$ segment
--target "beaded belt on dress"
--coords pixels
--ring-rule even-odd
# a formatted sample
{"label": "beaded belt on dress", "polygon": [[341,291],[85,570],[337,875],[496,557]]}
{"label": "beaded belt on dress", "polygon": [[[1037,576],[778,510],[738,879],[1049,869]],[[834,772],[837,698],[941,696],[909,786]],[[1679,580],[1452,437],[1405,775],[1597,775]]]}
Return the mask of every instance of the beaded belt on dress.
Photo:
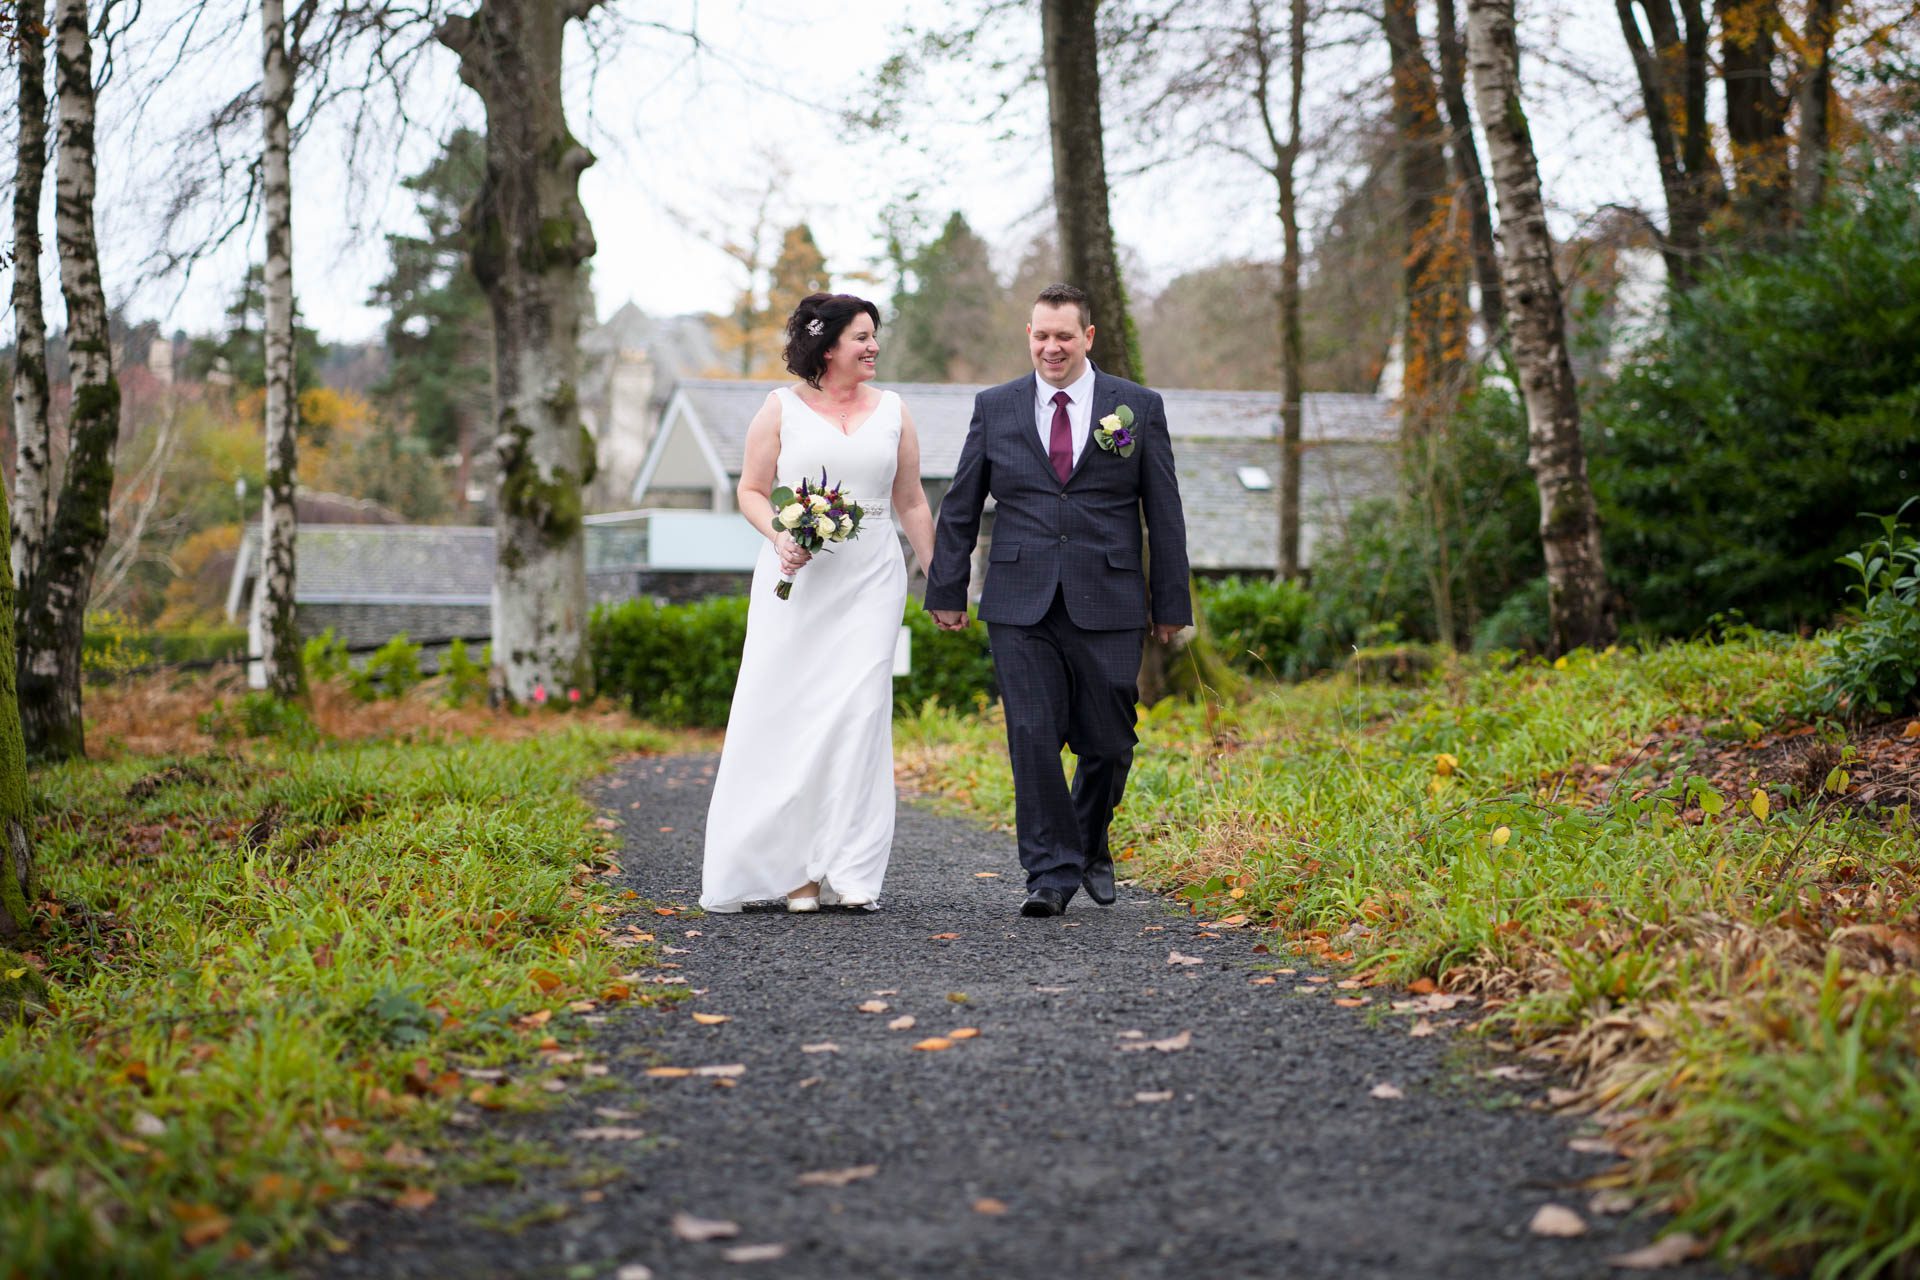
{"label": "beaded belt on dress", "polygon": [[863,518],[886,519],[890,517],[890,502],[886,500],[859,500],[863,513]]}

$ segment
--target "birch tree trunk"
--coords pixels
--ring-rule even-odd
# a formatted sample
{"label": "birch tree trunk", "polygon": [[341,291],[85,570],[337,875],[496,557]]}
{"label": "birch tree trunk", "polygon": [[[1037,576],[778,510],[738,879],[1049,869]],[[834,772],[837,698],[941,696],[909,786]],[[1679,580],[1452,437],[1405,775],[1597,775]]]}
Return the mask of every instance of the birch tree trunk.
{"label": "birch tree trunk", "polygon": [[296,508],[295,356],[291,242],[290,111],[294,89],[294,72],[286,41],[285,0],[260,0],[264,43],[262,90],[264,144],[262,168],[266,242],[263,278],[265,298],[265,489],[261,576],[258,589],[264,593],[265,635],[262,656],[267,689],[275,698],[304,701],[306,689],[302,647],[295,620]]}
{"label": "birch tree trunk", "polygon": [[1474,280],[1480,292],[1479,312],[1490,344],[1501,343],[1505,327],[1505,305],[1486,182],[1467,101],[1465,53],[1454,0],[1437,0],[1437,38],[1441,94],[1447,119],[1448,143],[1456,178],[1467,205]]}
{"label": "birch tree trunk", "polygon": [[81,652],[85,612],[97,558],[106,539],[121,395],[113,372],[106,307],[93,224],[95,185],[94,101],[87,0],[58,0],[55,23],[58,111],[56,190],[56,230],[66,308],[73,394],[65,474],[40,561],[29,583],[23,615],[30,623],[18,640],[18,695],[26,750],[31,755],[55,760],[83,755]]}
{"label": "birch tree trunk", "polygon": [[1477,106],[1487,137],[1499,207],[1503,270],[1516,367],[1527,412],[1530,463],[1540,495],[1542,539],[1548,577],[1552,651],[1557,654],[1582,646],[1600,647],[1614,639],[1596,512],[1585,464],[1575,383],[1567,348],[1561,286],[1557,278],[1530,129],[1521,99],[1512,0],[1468,0],[1469,55]]}
{"label": "birch tree trunk", "polygon": [[1107,336],[1096,340],[1095,361],[1104,371],[1129,380],[1141,381],[1142,368],[1136,331],[1130,315],[1111,228],[1108,179],[1105,166],[1096,18],[1100,0],[1041,0],[1043,59],[1048,96],[1059,248],[1066,279],[1088,293],[1096,327]]}
{"label": "birch tree trunk", "polygon": [[562,101],[562,49],[566,23],[589,13],[599,0],[484,0],[470,15],[447,19],[436,36],[460,58],[461,78],[483,101],[487,117],[486,170],[481,190],[468,215],[472,266],[493,310],[496,369],[495,446],[499,464],[493,635],[494,695],[515,701],[591,684],[584,638],[586,602],[582,533],[583,487],[591,478],[593,447],[579,418],[576,388],[581,266],[596,250],[595,240],[577,193],[579,176],[595,159],[567,130]]}
{"label": "birch tree trunk", "polygon": [[[14,640],[15,594],[11,573],[0,573],[0,1024],[14,1020],[23,1007],[37,1003],[45,988],[34,969],[15,962],[12,949],[32,931],[31,905],[37,889],[28,822],[26,762],[15,679]],[[4,486],[0,486],[0,539],[12,547]],[[22,971],[18,979],[6,976],[17,969]]]}
{"label": "birch tree trunk", "polygon": [[14,513],[16,520],[11,555],[13,581],[21,585],[30,578],[45,538],[49,510],[51,450],[45,320],[41,286],[40,214],[46,154],[46,117],[44,0],[30,0],[19,11],[16,175],[13,199],[14,274],[12,294],[16,339],[11,391],[16,452]]}

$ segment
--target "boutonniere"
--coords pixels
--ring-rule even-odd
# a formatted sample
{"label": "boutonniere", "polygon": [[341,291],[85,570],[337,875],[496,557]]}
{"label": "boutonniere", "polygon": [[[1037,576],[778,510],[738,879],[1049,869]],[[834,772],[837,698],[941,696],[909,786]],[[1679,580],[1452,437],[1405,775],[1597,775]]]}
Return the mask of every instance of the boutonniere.
{"label": "boutonniere", "polygon": [[1093,433],[1095,442],[1102,450],[1116,454],[1122,458],[1129,457],[1135,448],[1136,440],[1132,430],[1134,415],[1128,406],[1121,404],[1110,414],[1101,419]]}

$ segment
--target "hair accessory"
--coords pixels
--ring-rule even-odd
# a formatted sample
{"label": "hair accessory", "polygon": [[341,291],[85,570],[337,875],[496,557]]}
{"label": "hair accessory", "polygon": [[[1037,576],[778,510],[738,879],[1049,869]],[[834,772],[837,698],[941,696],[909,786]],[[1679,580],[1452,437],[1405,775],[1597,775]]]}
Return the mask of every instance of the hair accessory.
{"label": "hair accessory", "polygon": [[818,318],[814,318],[807,323],[806,328],[806,332],[811,336],[819,337],[824,331],[824,324],[822,320]]}

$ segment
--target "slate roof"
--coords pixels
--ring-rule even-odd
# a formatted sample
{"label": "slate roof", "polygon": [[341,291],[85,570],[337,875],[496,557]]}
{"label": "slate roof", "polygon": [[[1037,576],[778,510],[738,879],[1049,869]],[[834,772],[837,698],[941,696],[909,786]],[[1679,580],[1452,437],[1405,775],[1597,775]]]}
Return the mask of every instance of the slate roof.
{"label": "slate roof", "polygon": [[[1196,570],[1271,573],[1277,562],[1277,490],[1249,489],[1239,478],[1240,467],[1261,467],[1277,485],[1278,467],[1277,447],[1273,441],[1205,439],[1175,441],[1175,455],[1186,524],[1190,565]],[[1358,500],[1393,493],[1394,453],[1367,444],[1324,443],[1303,449],[1302,490],[1302,560],[1311,564],[1314,541],[1343,528],[1347,513]]]}
{"label": "slate roof", "polygon": [[[1175,442],[1190,438],[1273,440],[1279,435],[1279,394],[1268,392],[1162,390]],[[928,384],[884,384],[901,394],[914,418],[920,437],[924,478],[951,478],[971,417],[974,396],[982,384]],[[749,423],[772,390],[791,382],[762,380],[682,379],[675,390],[685,398],[731,475],[737,475]],[[1398,439],[1398,416],[1391,402],[1368,394],[1310,393],[1303,398],[1303,440],[1308,444],[1335,441],[1387,445]]]}
{"label": "slate roof", "polygon": [[[494,533],[490,527],[458,526],[343,525],[308,524],[298,528],[296,548],[296,602],[308,604],[490,604],[492,590]],[[256,526],[248,530],[246,552],[240,560],[251,576],[259,562],[260,529]]]}

